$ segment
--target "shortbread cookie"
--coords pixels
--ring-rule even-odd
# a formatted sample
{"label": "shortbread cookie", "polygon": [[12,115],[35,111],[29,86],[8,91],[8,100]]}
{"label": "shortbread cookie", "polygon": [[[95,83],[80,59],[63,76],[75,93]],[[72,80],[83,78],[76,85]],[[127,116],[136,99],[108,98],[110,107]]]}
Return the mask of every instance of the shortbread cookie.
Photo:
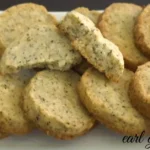
{"label": "shortbread cookie", "polygon": [[123,57],[117,46],[103,37],[100,31],[95,26],[91,20],[83,15],[75,11],[72,11],[66,15],[64,19],[60,22],[59,27],[64,33],[66,33],[72,41],[74,48],[80,52],[82,56],[86,58],[88,62],[101,72],[105,72],[106,76],[110,79],[117,81],[122,74],[124,69],[124,64]]}
{"label": "shortbread cookie", "polygon": [[149,96],[150,90],[150,62],[147,63],[138,67],[137,71],[136,71],[133,79],[130,86],[129,95],[131,99],[132,104],[136,107],[135,108],[145,116],[149,118],[150,118],[150,94]]}
{"label": "shortbread cookie", "polygon": [[34,78],[33,77],[30,83],[26,88],[24,95],[24,109],[27,117],[36,124],[38,128],[42,129],[47,135],[51,135],[57,138],[64,139],[70,139],[72,138],[83,134],[93,127],[95,120],[91,117],[87,111],[82,105],[79,98],[76,90],[77,82],[79,81],[80,77],[78,74],[72,71],[65,72],[55,71],[44,71],[37,73],[37,74]]}
{"label": "shortbread cookie", "polygon": [[25,32],[34,24],[42,23],[51,24],[56,24],[56,20],[54,16],[50,15],[46,9],[46,8],[40,5],[35,4],[31,3],[27,3],[23,4],[19,4],[9,8],[3,12],[0,16],[0,56],[6,48],[17,38],[21,36]]}
{"label": "shortbread cookie", "polygon": [[143,53],[146,53],[144,54],[150,56],[150,34],[149,36],[150,30],[150,5],[147,5],[141,13],[138,18],[136,23],[134,32],[135,34],[135,40],[137,45]]}
{"label": "shortbread cookie", "polygon": [[109,80],[101,73],[94,69],[88,69],[90,70],[86,71],[82,77],[78,87],[78,91],[80,95],[81,100],[91,114],[99,121],[108,127],[112,129],[125,135],[130,135],[141,134],[142,131],[145,131],[149,133],[150,121],[145,119],[132,105],[129,98],[128,94],[128,90],[130,82],[133,77],[134,73],[130,71],[125,69],[122,77],[119,81],[118,83],[113,82]]}
{"label": "shortbread cookie", "polygon": [[148,60],[135,45],[134,36],[133,32],[135,23],[137,19],[137,18],[142,11],[142,7],[138,6],[138,5],[126,3],[113,3],[113,4],[106,8],[104,12],[100,22],[98,26],[102,33],[104,37],[108,39],[117,45],[122,53],[124,57],[126,66],[130,69],[132,70],[136,70],[137,66],[142,64],[148,61]]}
{"label": "shortbread cookie", "polygon": [[[88,8],[84,7],[79,7],[73,10],[76,11],[82,14],[87,17],[97,26],[98,21],[99,22],[102,15],[102,13],[98,11],[94,10],[89,10]],[[90,66],[91,68],[91,66],[84,58],[81,63],[74,67],[74,70],[80,74],[82,75]]]}
{"label": "shortbread cookie", "polygon": [[31,131],[33,126],[32,125],[24,116],[24,113],[21,107],[21,104],[23,100],[23,91],[25,86],[33,75],[34,75],[34,72],[30,71],[24,71],[16,75],[8,75],[4,76],[0,75],[0,130],[7,134],[23,134],[27,133]]}
{"label": "shortbread cookie", "polygon": [[60,33],[58,29],[54,26],[47,25],[43,24],[39,24],[41,25],[36,25],[23,35],[22,38],[19,38],[8,47],[3,54],[0,66],[1,68],[1,72],[4,74],[17,72],[22,69],[40,68],[44,68],[46,67],[55,70],[68,70],[75,65],[81,62],[81,55],[76,51],[75,51],[71,45],[70,40]]}

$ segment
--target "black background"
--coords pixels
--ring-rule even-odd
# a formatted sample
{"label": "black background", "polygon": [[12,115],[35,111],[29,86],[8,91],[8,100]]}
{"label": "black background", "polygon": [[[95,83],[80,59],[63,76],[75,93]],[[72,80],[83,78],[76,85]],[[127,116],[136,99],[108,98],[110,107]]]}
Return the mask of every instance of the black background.
{"label": "black background", "polygon": [[114,0],[0,0],[0,10],[3,10],[13,5],[26,2],[32,2],[44,5],[50,11],[61,11],[70,10],[76,7],[83,6],[87,7],[91,9],[103,9],[109,5],[110,4],[114,2],[128,2],[138,4],[143,6],[149,3],[150,3],[150,0],[118,0],[120,1]]}

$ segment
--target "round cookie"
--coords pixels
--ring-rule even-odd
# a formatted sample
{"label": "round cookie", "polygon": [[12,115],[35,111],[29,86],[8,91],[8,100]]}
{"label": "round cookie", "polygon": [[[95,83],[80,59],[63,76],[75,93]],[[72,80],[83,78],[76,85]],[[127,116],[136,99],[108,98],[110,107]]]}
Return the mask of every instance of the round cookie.
{"label": "round cookie", "polygon": [[147,62],[147,63],[138,67],[137,71],[136,71],[133,79],[132,80],[131,85],[130,83],[129,95],[131,99],[131,101],[133,105],[137,110],[145,116],[149,118],[150,118],[150,62]]}
{"label": "round cookie", "polygon": [[150,12],[150,5],[147,5],[144,9],[139,16],[137,20],[137,24],[136,22],[134,33],[135,33],[135,40],[137,45],[140,49],[145,55],[149,55],[150,57],[150,33],[149,35],[150,31],[150,14],[149,16]]}
{"label": "round cookie", "polygon": [[78,95],[76,89],[77,82],[79,81],[80,77],[78,74],[72,71],[65,72],[55,71],[41,71],[34,77],[32,79],[28,86],[26,87],[24,95],[24,110],[27,117],[37,125],[37,127],[44,131],[47,135],[51,135],[57,138],[62,139],[70,139],[77,136],[81,135],[85,133],[90,129],[92,128],[96,120],[92,117],[90,115],[81,103]]}
{"label": "round cookie", "polygon": [[22,104],[23,98],[22,93],[26,84],[28,83],[29,79],[33,76],[34,72],[26,71],[24,73],[24,71],[16,75],[8,75],[4,76],[0,75],[0,131],[4,132],[0,134],[0,137],[4,137],[8,134],[15,134],[17,135],[29,133],[32,129],[33,127],[32,123],[25,118],[24,113],[21,107],[21,102]]}
{"label": "round cookie", "polygon": [[142,7],[139,6],[134,4],[124,3],[113,3],[113,4],[106,8],[103,14],[98,26],[102,33],[104,37],[108,39],[118,46],[124,57],[125,61],[125,65],[130,69],[134,71],[135,69],[136,71],[137,66],[143,64],[148,61],[148,57],[147,59],[140,50],[136,47],[134,39],[134,26],[137,18],[142,11]]}
{"label": "round cookie", "polygon": [[60,31],[55,26],[47,24],[36,24],[31,28],[24,34],[9,46],[8,47],[3,54],[2,58],[0,62],[0,70],[2,74],[9,74],[18,72],[23,69],[44,68],[48,68],[52,70],[62,70],[60,71],[68,70],[77,64],[79,64],[81,60],[81,56],[78,52],[74,50],[71,44],[70,40],[68,40],[66,36],[60,33]]}
{"label": "round cookie", "polygon": [[80,82],[78,86],[78,90],[81,100],[91,114],[99,121],[103,124],[112,129],[116,131],[125,135],[130,135],[141,134],[141,132],[146,131],[148,134],[149,132],[150,121],[144,118],[132,105],[129,98],[128,94],[128,90],[130,82],[134,74],[130,71],[129,70],[125,70],[123,75],[121,79],[120,79],[118,83],[110,81],[101,73],[94,69],[88,69],[84,74],[82,77]]}
{"label": "round cookie", "polygon": [[48,12],[44,6],[32,3],[23,3],[25,4],[21,4],[13,6],[7,9],[1,14],[0,15],[0,37],[0,56],[4,51],[16,38],[20,37],[24,33],[34,24],[44,23],[53,24],[57,24],[56,18],[50,14],[48,14]]}

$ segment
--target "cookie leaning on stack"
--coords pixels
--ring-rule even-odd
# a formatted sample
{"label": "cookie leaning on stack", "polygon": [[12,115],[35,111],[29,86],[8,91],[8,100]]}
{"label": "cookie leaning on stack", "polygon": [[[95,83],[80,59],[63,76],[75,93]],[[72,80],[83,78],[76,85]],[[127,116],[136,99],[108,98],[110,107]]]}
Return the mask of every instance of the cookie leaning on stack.
{"label": "cookie leaning on stack", "polygon": [[90,63],[101,72],[104,72],[108,78],[117,81],[122,74],[124,69],[124,63],[122,55],[117,46],[103,37],[101,33],[95,26],[92,21],[83,15],[75,11],[72,11],[67,14],[64,19],[60,22],[59,27],[72,41],[74,48],[80,52],[82,56],[86,58],[89,63]]}
{"label": "cookie leaning on stack", "polygon": [[[102,13],[94,10],[90,10],[87,8],[83,7],[79,7],[73,10],[76,11],[89,18],[95,25],[96,27],[102,15]],[[84,59],[82,59],[82,62],[76,66],[75,65],[74,70],[78,72],[78,73],[82,75],[87,69],[91,67],[91,65]]]}

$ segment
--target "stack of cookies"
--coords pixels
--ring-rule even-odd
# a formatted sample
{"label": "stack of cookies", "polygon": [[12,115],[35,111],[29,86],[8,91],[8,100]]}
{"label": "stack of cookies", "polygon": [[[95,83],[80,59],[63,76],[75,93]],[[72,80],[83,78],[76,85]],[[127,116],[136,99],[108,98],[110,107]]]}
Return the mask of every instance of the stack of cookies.
{"label": "stack of cookies", "polygon": [[60,22],[42,6],[31,3],[26,3],[9,8],[0,15],[0,56],[1,54],[0,64],[0,139],[12,135],[20,135],[29,133],[34,129],[40,129],[48,135],[61,139],[70,139],[84,134],[94,127],[96,121],[117,132],[127,135],[137,135],[144,131],[150,135],[150,100],[149,96],[150,88],[150,61],[150,37],[149,33],[150,29],[150,20],[149,16],[150,12],[150,5],[143,8],[134,4],[122,3],[115,3],[109,6],[101,13],[97,11],[82,7],[77,8],[67,13]]}

